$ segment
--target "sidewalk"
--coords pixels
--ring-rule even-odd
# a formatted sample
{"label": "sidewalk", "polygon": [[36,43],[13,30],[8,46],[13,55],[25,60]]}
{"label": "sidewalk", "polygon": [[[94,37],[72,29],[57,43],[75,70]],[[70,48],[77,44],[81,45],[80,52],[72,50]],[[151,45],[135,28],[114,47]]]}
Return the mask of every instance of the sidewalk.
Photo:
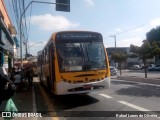
{"label": "sidewalk", "polygon": [[33,92],[34,87],[32,85],[28,90],[26,89],[21,90],[23,91],[18,91],[12,98],[12,99],[17,107],[18,111],[24,112],[28,112],[31,111],[32,113],[33,109],[33,101],[34,97],[33,99],[33,94],[34,90]]}
{"label": "sidewalk", "polygon": [[[18,113],[25,113],[29,114],[36,113],[40,113],[42,114],[38,114],[38,116],[43,115],[43,117],[50,117],[50,115],[48,111],[48,107],[45,102],[43,96],[42,97],[39,85],[39,82],[35,81],[37,80],[37,78],[36,76],[33,80],[33,86],[30,86],[29,89],[23,88],[23,90],[19,91],[17,91],[15,95],[11,98],[13,101],[18,110]],[[32,117],[32,116],[30,117],[24,117],[26,118],[21,117],[13,118],[13,120],[31,120],[44,119],[39,117],[38,118]],[[0,106],[0,117],[1,116],[1,113],[4,112],[7,101],[4,101],[2,104],[1,108]],[[1,117],[0,118],[0,120],[5,120]],[[50,118],[46,118],[49,120],[50,120]]]}
{"label": "sidewalk", "polygon": [[136,71],[124,70],[126,71],[122,71],[122,75],[119,74],[119,72],[117,76],[111,76],[111,79],[116,79],[120,80],[133,81],[137,82],[148,83],[153,84],[160,85],[160,72],[148,72],[147,74],[147,78],[145,78],[145,73],[142,71]]}
{"label": "sidewalk", "polygon": [[[29,88],[29,89],[24,88],[23,90],[19,91],[17,91],[15,95],[11,98],[13,101],[19,112],[33,112],[33,103],[34,97],[33,99],[34,95],[33,97],[34,90],[33,92],[34,87],[32,86],[30,87]],[[3,101],[1,106],[0,109],[1,112],[4,112],[6,105],[7,101]]]}

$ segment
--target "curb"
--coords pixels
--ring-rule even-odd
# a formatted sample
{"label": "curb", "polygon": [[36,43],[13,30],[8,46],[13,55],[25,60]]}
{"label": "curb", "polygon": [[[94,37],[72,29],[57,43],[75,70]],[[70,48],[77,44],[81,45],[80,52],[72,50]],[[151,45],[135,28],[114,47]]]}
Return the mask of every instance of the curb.
{"label": "curb", "polygon": [[160,79],[156,78],[158,79],[154,78],[142,78],[138,77],[134,76],[136,77],[126,76],[116,76],[118,77],[114,79],[116,79],[130,81],[132,81],[146,83],[155,84],[159,84],[160,86]]}

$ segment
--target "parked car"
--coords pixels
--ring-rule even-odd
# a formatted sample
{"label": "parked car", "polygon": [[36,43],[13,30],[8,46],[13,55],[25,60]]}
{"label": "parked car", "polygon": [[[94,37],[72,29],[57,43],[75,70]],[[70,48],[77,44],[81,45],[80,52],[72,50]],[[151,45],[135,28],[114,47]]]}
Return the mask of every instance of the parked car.
{"label": "parked car", "polygon": [[148,71],[153,71],[155,66],[157,66],[155,64],[151,64],[149,65],[148,66]]}
{"label": "parked car", "polygon": [[110,66],[110,70],[111,76],[116,75],[117,75],[118,70],[113,66]]}
{"label": "parked car", "polygon": [[142,68],[138,65],[132,65],[132,67],[131,65],[129,69],[132,70],[140,70]]}
{"label": "parked car", "polygon": [[160,71],[160,65],[158,65],[150,64],[148,68],[149,71]]}
{"label": "parked car", "polygon": [[135,70],[139,70],[140,68],[140,66],[138,65],[133,65],[133,69]]}
{"label": "parked car", "polygon": [[154,68],[155,71],[160,71],[160,65],[156,65]]}

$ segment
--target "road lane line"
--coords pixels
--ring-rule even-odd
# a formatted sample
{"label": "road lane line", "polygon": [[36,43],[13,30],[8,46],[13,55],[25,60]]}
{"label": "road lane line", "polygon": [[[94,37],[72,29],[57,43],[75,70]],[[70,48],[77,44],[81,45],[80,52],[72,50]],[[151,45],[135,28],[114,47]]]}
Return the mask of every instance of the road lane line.
{"label": "road lane line", "polygon": [[33,103],[33,112],[35,112],[36,114],[37,110],[36,108],[37,108],[36,104],[35,95],[34,85],[33,87],[32,85],[32,95],[33,99],[32,97]]}
{"label": "road lane line", "polygon": [[98,94],[100,95],[107,98],[114,98],[105,94]]}
{"label": "road lane line", "polygon": [[[32,103],[33,107],[33,112],[36,113],[37,113],[37,109],[35,97],[35,93],[34,86],[32,86],[32,97],[33,105]],[[33,117],[33,120],[37,120],[37,118],[35,117]]]}
{"label": "road lane line", "polygon": [[[117,101],[120,103],[126,105],[130,107],[138,110],[149,114],[150,115],[155,115],[159,116],[156,112],[152,112],[151,110],[137,106],[133,104],[123,101]],[[155,117],[159,119],[160,119],[160,117]]]}
{"label": "road lane line", "polygon": [[120,103],[128,106],[138,110],[141,111],[151,111],[151,110],[140,107],[130,103],[123,101],[117,101]]}
{"label": "road lane line", "polygon": [[[55,112],[49,113],[51,116],[56,116],[51,118],[53,120],[59,120],[59,119],[55,111],[55,109],[52,104],[51,100],[50,99],[46,94],[42,87],[40,85],[39,87],[42,94],[42,96],[45,100],[47,104],[48,110],[49,111],[53,111]],[[36,81],[37,82],[39,82],[37,78]]]}
{"label": "road lane line", "polygon": [[160,87],[160,85],[149,83],[139,82],[127,80],[120,80],[116,79],[118,80],[113,79],[115,80],[112,79],[111,81],[119,81],[131,83],[135,83],[145,85],[153,86]]}

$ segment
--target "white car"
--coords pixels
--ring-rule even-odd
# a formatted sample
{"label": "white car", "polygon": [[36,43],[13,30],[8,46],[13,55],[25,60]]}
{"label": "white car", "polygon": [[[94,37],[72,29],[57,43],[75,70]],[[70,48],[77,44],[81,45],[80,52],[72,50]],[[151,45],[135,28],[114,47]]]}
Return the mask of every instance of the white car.
{"label": "white car", "polygon": [[139,70],[140,68],[140,66],[138,65],[133,65],[133,69],[135,70]]}
{"label": "white car", "polygon": [[150,64],[148,68],[149,71],[160,71],[160,65],[158,65]]}
{"label": "white car", "polygon": [[160,71],[160,65],[156,65],[154,68],[155,71]]}
{"label": "white car", "polygon": [[112,66],[110,66],[110,72],[111,76],[116,75],[117,75],[118,70],[114,67]]}
{"label": "white car", "polygon": [[155,70],[155,66],[157,65],[153,64],[150,64],[148,67],[148,71],[152,71]]}

